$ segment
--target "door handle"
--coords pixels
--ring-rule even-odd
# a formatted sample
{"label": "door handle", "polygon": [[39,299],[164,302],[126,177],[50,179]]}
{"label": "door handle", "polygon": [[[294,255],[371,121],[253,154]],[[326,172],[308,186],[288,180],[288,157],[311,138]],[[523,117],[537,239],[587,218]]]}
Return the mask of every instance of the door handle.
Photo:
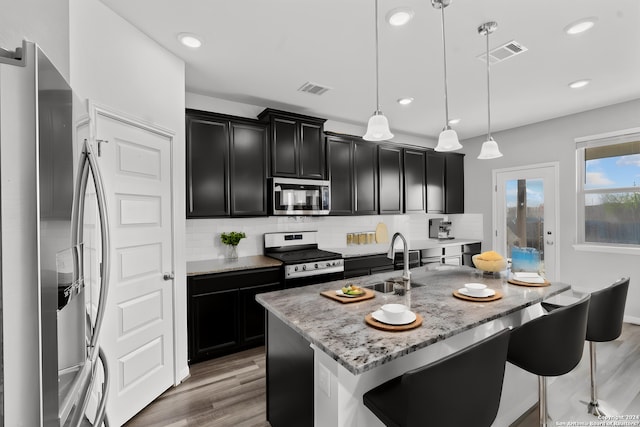
{"label": "door handle", "polygon": [[171,273],[166,273],[163,275],[163,279],[166,281],[173,280],[175,277],[173,272]]}

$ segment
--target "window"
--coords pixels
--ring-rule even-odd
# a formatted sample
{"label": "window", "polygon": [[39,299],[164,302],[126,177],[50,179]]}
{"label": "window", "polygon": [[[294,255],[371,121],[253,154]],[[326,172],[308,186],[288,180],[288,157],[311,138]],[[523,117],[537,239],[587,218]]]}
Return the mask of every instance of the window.
{"label": "window", "polygon": [[640,128],[604,135],[576,139],[577,145],[578,198],[577,202],[578,214],[578,244],[634,247],[640,245]]}

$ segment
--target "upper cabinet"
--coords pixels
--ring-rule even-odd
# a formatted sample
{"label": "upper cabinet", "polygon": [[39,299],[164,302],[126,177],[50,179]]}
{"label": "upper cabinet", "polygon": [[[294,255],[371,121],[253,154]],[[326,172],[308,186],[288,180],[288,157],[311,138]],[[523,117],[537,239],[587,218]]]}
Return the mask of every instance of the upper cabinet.
{"label": "upper cabinet", "polygon": [[324,179],[326,175],[324,134],[323,133],[324,119],[294,114],[272,109],[265,109],[257,118],[269,124],[270,128],[271,162],[271,176],[294,177],[316,179]]}
{"label": "upper cabinet", "polygon": [[445,213],[449,214],[460,213],[464,213],[464,155],[456,153],[440,153],[433,151],[427,152],[426,180],[427,188],[426,192],[427,196],[427,213]]}
{"label": "upper cabinet", "polygon": [[186,116],[186,126],[187,218],[196,218],[230,216],[267,216],[266,160],[267,156],[267,134],[266,127],[262,122],[188,109]]}
{"label": "upper cabinet", "polygon": [[426,212],[426,152],[422,150],[405,148],[403,151],[404,169],[404,202],[405,207],[404,211],[407,213],[422,212]]}
{"label": "upper cabinet", "polygon": [[331,215],[369,215],[378,213],[378,166],[377,145],[364,141],[360,138],[344,135],[327,135],[326,139],[327,155],[327,163],[328,178],[331,184]]}
{"label": "upper cabinet", "polygon": [[379,214],[399,214],[403,213],[403,149],[397,146],[378,145],[378,152],[379,178]]}

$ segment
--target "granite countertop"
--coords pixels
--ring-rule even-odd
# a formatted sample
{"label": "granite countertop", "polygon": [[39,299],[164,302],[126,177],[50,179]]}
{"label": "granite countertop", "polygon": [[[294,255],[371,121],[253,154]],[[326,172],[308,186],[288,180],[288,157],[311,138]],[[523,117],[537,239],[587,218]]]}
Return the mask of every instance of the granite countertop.
{"label": "granite countertop", "polygon": [[[339,289],[348,282],[362,286],[399,276],[398,272],[390,272],[261,294],[256,297],[260,304],[311,343],[326,353],[353,374],[360,374],[404,355],[482,324],[511,314],[570,288],[568,284],[554,283],[546,287],[525,287],[509,284],[504,277],[495,278],[483,275],[478,270],[468,267],[442,266],[433,271],[422,267],[412,269],[412,287],[409,293],[411,310],[423,316],[423,324],[418,328],[401,332],[389,332],[378,330],[367,325],[364,320],[366,315],[378,309],[382,304],[395,302],[406,303],[406,297],[376,292],[375,298],[354,303],[343,304],[320,295],[321,291]],[[503,293],[503,298],[495,301],[483,303],[461,300],[453,297],[452,292],[464,286],[467,282],[480,282]]]}
{"label": "granite countertop", "polygon": [[[390,243],[385,243],[365,244],[359,245],[355,244],[344,247],[334,248],[321,248],[326,250],[336,252],[341,254],[343,258],[348,258],[362,256],[386,254],[389,248]],[[435,239],[409,240],[409,250],[414,250],[429,249],[450,246],[460,246],[466,244],[478,243],[482,241],[475,239],[470,239],[457,238],[444,240]],[[402,252],[401,245],[397,243],[396,252]]]}
{"label": "granite countertop", "polygon": [[187,262],[187,276],[211,274],[233,271],[272,267],[278,267],[282,265],[282,262],[273,258],[261,255],[255,255],[257,256],[240,257],[236,260],[229,260],[224,258],[198,261],[193,261]]}

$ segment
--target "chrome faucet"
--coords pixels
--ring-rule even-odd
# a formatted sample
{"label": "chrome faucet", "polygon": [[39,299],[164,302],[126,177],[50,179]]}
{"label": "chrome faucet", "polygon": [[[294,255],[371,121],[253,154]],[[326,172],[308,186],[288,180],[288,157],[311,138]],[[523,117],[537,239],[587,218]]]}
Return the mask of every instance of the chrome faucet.
{"label": "chrome faucet", "polygon": [[394,244],[397,237],[401,238],[403,245],[403,265],[404,263],[403,275],[402,277],[404,282],[406,291],[410,290],[410,278],[409,263],[408,244],[404,236],[401,233],[397,232],[392,236],[390,247],[386,257],[393,260],[395,252],[394,249]]}

